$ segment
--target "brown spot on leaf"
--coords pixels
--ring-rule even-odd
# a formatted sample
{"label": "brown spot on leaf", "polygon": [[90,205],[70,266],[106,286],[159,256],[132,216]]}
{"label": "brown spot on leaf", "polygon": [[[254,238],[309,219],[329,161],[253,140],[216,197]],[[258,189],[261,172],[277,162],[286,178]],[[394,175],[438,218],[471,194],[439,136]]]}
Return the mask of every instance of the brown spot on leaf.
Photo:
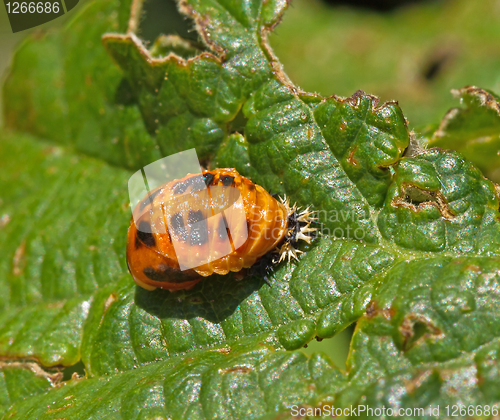
{"label": "brown spot on leaf", "polygon": [[[85,375],[80,376],[78,373],[79,372],[73,372],[71,378],[72,381],[81,381],[86,379]],[[73,395],[69,395],[71,396],[65,397],[65,399],[73,398]]]}
{"label": "brown spot on leaf", "polygon": [[111,293],[113,294],[110,294],[105,302],[104,307],[104,312],[106,312],[111,305],[118,300],[118,297],[116,293]]}
{"label": "brown spot on leaf", "polygon": [[376,301],[370,301],[366,309],[366,315],[368,318],[372,318],[375,317],[378,311],[378,306]]}
{"label": "brown spot on leaf", "polygon": [[371,301],[368,305],[366,310],[365,312],[367,317],[370,318],[380,315],[387,319],[387,320],[391,320],[395,315],[396,311],[393,307],[384,309],[378,307],[378,303],[375,301]]}
{"label": "brown spot on leaf", "polygon": [[423,383],[427,380],[432,373],[433,372],[429,370],[425,370],[425,371],[420,372],[410,380],[405,383],[405,387],[408,394],[411,394],[416,390],[421,387]]}
{"label": "brown spot on leaf", "polygon": [[347,162],[354,166],[356,166],[358,165],[358,161],[354,158],[354,154],[355,154],[358,148],[358,146],[355,146],[351,151],[347,159]]}
{"label": "brown spot on leaf", "polygon": [[387,319],[391,319],[396,315],[396,311],[395,309],[391,307],[392,308],[385,309],[382,311],[382,315]]}
{"label": "brown spot on leaf", "polygon": [[344,261],[348,261],[352,260],[353,256],[349,254],[344,254],[341,256],[341,260]]}
{"label": "brown spot on leaf", "polygon": [[248,366],[237,366],[235,367],[228,368],[224,369],[219,369],[219,373],[221,374],[236,373],[245,373],[243,374],[249,373],[253,371],[253,368]]}
{"label": "brown spot on leaf", "polygon": [[14,254],[13,261],[13,275],[16,276],[20,276],[23,272],[25,264],[25,242],[24,239],[16,250]]}
{"label": "brown spot on leaf", "polygon": [[65,302],[63,301],[57,301],[49,303],[45,306],[48,308],[55,308],[59,309],[63,307],[64,307]]}
{"label": "brown spot on leaf", "polygon": [[115,293],[111,293],[106,300],[104,304],[103,311],[99,324],[99,328],[100,327],[108,310],[112,305],[114,302],[118,301],[118,295]]}
{"label": "brown spot on leaf", "polygon": [[[47,409],[46,413],[49,414],[55,413],[60,411],[65,410],[74,406],[76,404],[73,402],[71,403],[66,405],[58,408],[47,408]],[[65,418],[57,417],[57,420],[65,420]]]}

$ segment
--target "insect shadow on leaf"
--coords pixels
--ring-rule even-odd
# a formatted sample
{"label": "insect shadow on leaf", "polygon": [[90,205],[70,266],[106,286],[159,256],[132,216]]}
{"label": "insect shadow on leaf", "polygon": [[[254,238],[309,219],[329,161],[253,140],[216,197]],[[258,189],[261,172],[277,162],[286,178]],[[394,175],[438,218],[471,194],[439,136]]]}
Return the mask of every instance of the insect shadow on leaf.
{"label": "insect shadow on leaf", "polygon": [[221,322],[230,316],[247,297],[258,290],[265,284],[261,277],[250,276],[241,281],[236,281],[234,273],[226,275],[213,275],[206,278],[190,290],[180,290],[175,292],[159,289],[148,291],[140,287],[136,287],[135,300],[136,305],[153,315],[161,319],[175,318],[180,319],[188,319],[200,317],[212,322]]}

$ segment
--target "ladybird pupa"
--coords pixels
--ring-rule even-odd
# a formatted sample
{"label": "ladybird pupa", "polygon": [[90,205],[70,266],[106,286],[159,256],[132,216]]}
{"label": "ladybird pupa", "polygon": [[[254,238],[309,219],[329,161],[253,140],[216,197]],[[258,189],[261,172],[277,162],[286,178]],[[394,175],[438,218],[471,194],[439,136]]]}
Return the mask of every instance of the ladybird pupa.
{"label": "ladybird pupa", "polygon": [[[214,273],[223,275],[251,267],[263,256],[277,250],[280,254],[277,262],[297,257],[298,251],[291,245],[300,239],[310,243],[312,233],[317,229],[309,227],[314,215],[309,209],[298,213],[296,206],[290,207],[287,199],[277,200],[262,187],[242,176],[234,168],[208,170],[200,174],[190,174],[181,179],[172,181],[153,190],[136,205],[127,236],[127,261],[129,270],[137,284],[150,291],[158,287],[171,290],[188,289],[204,278]],[[228,212],[228,208],[235,207],[237,197],[242,218],[237,224]],[[197,265],[198,258],[214,252],[219,252],[211,260]],[[189,269],[180,269],[188,264]]]}

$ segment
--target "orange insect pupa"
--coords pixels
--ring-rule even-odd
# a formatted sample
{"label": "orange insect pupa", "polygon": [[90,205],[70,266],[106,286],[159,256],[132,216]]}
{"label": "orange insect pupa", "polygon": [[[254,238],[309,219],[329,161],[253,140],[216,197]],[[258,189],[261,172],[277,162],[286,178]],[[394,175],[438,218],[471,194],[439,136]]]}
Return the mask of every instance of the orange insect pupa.
{"label": "orange insect pupa", "polygon": [[[311,238],[308,234],[316,230],[310,227],[312,212],[307,210],[297,215],[295,206],[290,207],[287,200],[278,201],[263,188],[242,176],[233,168],[205,171],[201,174],[190,174],[179,180],[174,180],[153,190],[136,206],[127,234],[127,261],[129,269],[136,283],[145,289],[152,290],[158,287],[171,290],[188,289],[204,278],[214,273],[224,275],[231,271],[236,272],[252,266],[263,256],[275,250],[281,245],[279,262],[285,258],[297,257],[297,252],[289,241],[301,239],[310,242]],[[190,268],[181,270],[181,265]]]}

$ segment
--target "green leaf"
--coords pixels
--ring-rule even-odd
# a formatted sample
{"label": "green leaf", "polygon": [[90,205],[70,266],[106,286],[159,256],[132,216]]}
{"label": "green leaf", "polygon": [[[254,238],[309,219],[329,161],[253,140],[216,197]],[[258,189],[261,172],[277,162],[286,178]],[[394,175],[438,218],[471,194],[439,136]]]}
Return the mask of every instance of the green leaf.
{"label": "green leaf", "polygon": [[[277,348],[298,349],[317,335],[323,338],[330,337],[344,328],[361,315],[369,300],[372,280],[393,263],[394,256],[373,246],[363,246],[324,239],[304,256],[300,265],[279,268],[273,279],[273,288],[254,277],[237,283],[232,275],[214,277],[196,286],[193,290],[173,293],[166,291],[149,292],[132,286],[129,282],[120,289],[105,289],[95,297],[84,336],[83,356],[87,371],[95,375],[132,368],[138,364],[212,347],[230,348],[247,336],[251,342],[264,339]],[[340,314],[338,307],[355,307]]]}
{"label": "green leaf", "polygon": [[[285,1],[188,0],[179,2],[180,10],[192,19],[207,50],[192,42],[161,37],[148,49],[137,34],[142,1],[99,0],[86,3],[65,28],[27,39],[17,53],[3,90],[8,131],[1,131],[0,154],[0,232],[0,355],[11,368],[28,360],[39,369],[17,371],[15,382],[0,382],[1,405],[8,418],[152,418],[270,418],[288,414],[293,406],[318,408],[328,404],[343,408],[358,404],[412,406],[468,401],[472,404],[493,404],[498,340],[499,204],[498,187],[457,152],[408,146],[411,137],[405,117],[395,101],[380,105],[378,98],[359,91],[349,98],[326,97],[301,91],[287,77],[266,40],[289,4]],[[195,148],[205,167],[233,167],[270,191],[285,195],[300,206],[317,210],[322,236],[302,247],[300,261],[277,264],[269,287],[261,277],[247,272],[207,278],[188,291],[146,290],[136,287],[126,269],[125,240],[130,217],[126,180],[143,165],[187,148]],[[322,354],[307,356],[298,350],[312,340],[332,337],[357,321],[346,372],[339,370]],[[456,125],[458,132],[470,127],[472,133],[486,121],[492,131],[497,117],[472,102]],[[54,390],[45,367],[84,365],[86,378],[73,378]],[[479,371],[487,386],[469,379]]]}
{"label": "green leaf", "polygon": [[476,87],[467,87],[453,91],[454,96],[458,97],[465,106],[464,108],[454,108],[447,113],[437,130],[430,136],[429,144],[433,146],[456,149],[469,159],[484,172],[495,177],[493,172],[500,167],[500,158],[498,152],[500,145],[500,98],[492,93]]}
{"label": "green leaf", "polygon": [[342,99],[334,96],[318,105],[315,109],[315,117],[328,144],[335,156],[341,163],[343,169],[372,206],[379,207],[384,201],[392,176],[388,169],[399,161],[404,150],[408,145],[407,140],[408,134],[402,113],[396,103],[386,103],[378,107],[378,98],[364,95],[363,92],[357,92],[352,98]]}
{"label": "green leaf", "polygon": [[0,298],[0,351],[4,357],[15,358],[34,357],[45,366],[72,365],[80,361],[80,347],[83,325],[87,317],[93,294],[98,286],[104,286],[122,276],[126,266],[124,261],[125,233],[128,223],[127,199],[125,189],[128,173],[89,158],[78,157],[61,149],[25,136],[4,134],[0,143],[0,153],[4,170],[0,176],[0,190],[2,194],[2,213],[7,221],[1,228],[0,247],[4,252],[0,267],[2,291]]}
{"label": "green leaf", "polygon": [[[362,404],[372,407],[414,408],[440,405],[442,411],[446,405],[494,405],[498,400],[498,386],[494,378],[497,370],[498,335],[500,278],[498,272],[498,258],[481,257],[469,258],[443,257],[404,262],[395,266],[373,297],[365,315],[359,322],[351,345],[353,349],[349,363],[350,388],[339,395],[342,404]],[[446,416],[446,412],[441,411],[441,416]]]}
{"label": "green leaf", "polygon": [[379,215],[378,225],[384,237],[392,239],[397,244],[405,248],[433,252],[447,251],[457,253],[498,255],[500,236],[498,217],[499,199],[495,184],[483,177],[480,171],[456,152],[447,152],[436,148],[425,150],[413,157],[405,157],[399,161],[394,181],[387,195],[385,205]]}
{"label": "green leaf", "polygon": [[17,362],[7,363],[0,362],[0,412],[3,413],[14,403],[22,400],[27,397],[45,393],[59,384],[62,378],[62,373],[49,374],[42,369],[35,363],[21,363]]}
{"label": "green leaf", "polygon": [[308,359],[302,352],[276,352],[262,344],[257,347],[243,352],[236,350],[233,355],[220,352],[206,352],[202,357],[184,358],[177,357],[165,362],[154,363],[117,375],[112,375],[80,381],[71,381],[65,386],[43,395],[36,396],[20,404],[14,405],[7,414],[7,418],[23,418],[28,415],[38,419],[51,419],[55,416],[76,419],[89,419],[105,417],[109,419],[134,418],[246,418],[250,415],[255,418],[272,413],[276,414],[289,406],[306,402],[313,403],[319,400],[317,396],[334,392],[345,384],[341,374],[324,356],[317,354]]}
{"label": "green leaf", "polygon": [[[161,157],[155,141],[147,134],[139,112],[135,107],[121,105],[124,87],[121,83],[120,72],[110,64],[106,54],[101,45],[101,35],[107,31],[126,31],[131,0],[101,2],[87,2],[79,11],[81,18],[77,16],[66,26],[59,31],[53,31],[34,36],[24,41],[14,59],[10,74],[4,86],[5,108],[5,122],[7,127],[31,133],[67,146],[85,154],[98,157],[115,165],[130,168],[140,167]],[[88,22],[94,22],[89,27]]]}
{"label": "green leaf", "polygon": [[[333,136],[336,122],[328,120],[334,113],[332,100],[319,104],[315,115],[312,109],[322,99],[297,96],[292,87],[276,79],[262,84],[245,103],[243,114],[247,121],[244,128],[245,138],[241,143],[248,153],[249,161],[226,162],[228,166],[235,166],[242,174],[253,175],[255,181],[274,191],[287,194],[292,200],[304,205],[313,205],[318,211],[321,220],[334,235],[344,237],[361,237],[370,242],[376,242],[375,226],[370,218],[370,202],[379,204],[387,186],[390,174],[384,168],[396,161],[408,142],[408,133],[403,115],[395,103],[377,108],[375,98],[359,93],[344,104],[338,114],[347,113],[336,123],[346,130],[346,145],[331,149],[326,145],[320,129],[329,130],[327,136]],[[153,58],[134,35],[123,36],[109,35],[104,38],[104,42],[111,54],[125,71],[130,83],[136,90],[137,102],[164,150],[178,150],[185,147],[199,147],[199,159],[206,159],[211,155],[206,142],[229,135],[225,122],[235,118],[239,108],[245,100],[243,88],[249,85],[249,77],[235,71],[230,60],[222,64],[212,57],[205,54],[185,62],[179,57],[169,55],[164,59]],[[368,134],[380,131],[376,146],[381,155],[376,159],[370,156],[372,149],[365,145]],[[257,70],[250,74],[256,85],[261,80],[261,72]],[[348,143],[355,140],[362,144],[359,151],[351,156],[351,150],[356,152],[358,145]],[[367,180],[362,168],[369,168],[372,173]],[[356,189],[355,182],[359,184],[367,199]],[[379,193],[372,197],[374,184]],[[260,54],[252,59],[260,64]],[[368,118],[364,115],[369,109],[372,114]],[[226,143],[218,153],[223,155]],[[226,104],[232,99],[232,109]],[[204,77],[196,77],[199,71]],[[353,102],[352,110],[347,104]],[[171,100],[176,106],[169,106]],[[336,159],[335,152],[342,163]],[[353,159],[360,162],[353,164]]]}

